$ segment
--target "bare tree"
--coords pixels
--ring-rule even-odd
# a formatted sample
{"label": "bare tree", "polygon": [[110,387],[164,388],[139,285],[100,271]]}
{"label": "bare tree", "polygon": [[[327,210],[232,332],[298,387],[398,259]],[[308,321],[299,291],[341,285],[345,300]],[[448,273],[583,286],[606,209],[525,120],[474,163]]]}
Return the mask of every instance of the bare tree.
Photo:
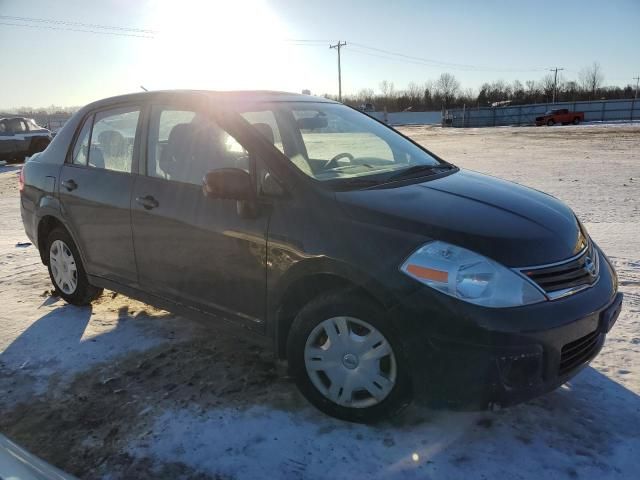
{"label": "bare tree", "polygon": [[527,95],[531,96],[535,95],[537,91],[536,82],[532,80],[529,80],[525,81]]}
{"label": "bare tree", "polygon": [[422,100],[423,94],[424,93],[423,88],[414,82],[410,82],[407,87],[406,93],[412,106],[415,106],[420,104]]}
{"label": "bare tree", "polygon": [[359,102],[363,103],[372,102],[375,96],[373,89],[367,88],[362,88],[358,93],[356,98]]}
{"label": "bare tree", "polygon": [[590,92],[593,97],[595,97],[597,91],[602,85],[604,81],[604,75],[601,67],[598,62],[594,62],[592,65],[584,68],[579,72],[579,77],[581,85],[584,91]]}
{"label": "bare tree", "polygon": [[383,97],[392,98],[395,94],[395,90],[394,83],[386,80],[384,80],[380,82],[379,86],[381,93]]}
{"label": "bare tree", "polygon": [[546,74],[541,80],[539,84],[540,89],[549,100],[552,97],[555,86],[554,76],[551,74]]}
{"label": "bare tree", "polygon": [[442,99],[444,103],[445,108],[453,102],[460,88],[460,84],[455,77],[455,76],[449,73],[442,73],[435,83],[435,87],[436,91]]}

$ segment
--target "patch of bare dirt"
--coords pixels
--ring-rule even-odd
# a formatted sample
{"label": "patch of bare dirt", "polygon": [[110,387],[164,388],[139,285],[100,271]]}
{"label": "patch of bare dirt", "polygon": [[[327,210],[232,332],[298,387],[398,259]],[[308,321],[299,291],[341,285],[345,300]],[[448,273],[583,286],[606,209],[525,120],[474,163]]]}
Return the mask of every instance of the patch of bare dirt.
{"label": "patch of bare dirt", "polygon": [[243,338],[232,338],[212,332],[210,337],[157,348],[127,356],[114,363],[105,364],[77,376],[63,393],[43,395],[4,412],[0,420],[0,431],[32,452],[64,470],[83,478],[95,478],[108,473],[114,478],[142,478],[146,477],[179,478],[212,478],[180,464],[163,464],[163,472],[151,471],[152,461],[126,455],[127,439],[152,437],[154,433],[150,424],[156,413],[170,409],[187,407],[203,411],[216,407],[229,407],[241,409],[258,404],[268,404],[278,408],[296,409],[304,404],[291,383],[280,373],[272,352]]}

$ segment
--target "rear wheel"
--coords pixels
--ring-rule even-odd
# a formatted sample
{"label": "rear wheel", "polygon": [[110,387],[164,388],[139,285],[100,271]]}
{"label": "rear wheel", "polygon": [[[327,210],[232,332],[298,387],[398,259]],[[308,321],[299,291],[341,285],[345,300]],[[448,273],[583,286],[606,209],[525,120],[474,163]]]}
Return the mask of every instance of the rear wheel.
{"label": "rear wheel", "polygon": [[55,289],[56,293],[69,303],[76,305],[87,305],[102,293],[103,289],[92,286],[89,282],[76,246],[68,232],[61,228],[56,228],[48,235],[47,248],[47,263],[50,277]]}
{"label": "rear wheel", "polygon": [[549,119],[547,122],[547,126],[553,126],[555,123],[556,122],[552,119]]}
{"label": "rear wheel", "polygon": [[573,120],[573,124],[576,125],[578,125],[580,123],[580,119],[579,117],[575,117]]}
{"label": "rear wheel", "polygon": [[323,294],[304,307],[294,321],[288,339],[287,351],[290,371],[303,395],[315,406],[326,414],[348,421],[370,423],[392,416],[408,405],[411,400],[411,384],[399,339],[374,303],[363,296],[349,296],[337,293]]}

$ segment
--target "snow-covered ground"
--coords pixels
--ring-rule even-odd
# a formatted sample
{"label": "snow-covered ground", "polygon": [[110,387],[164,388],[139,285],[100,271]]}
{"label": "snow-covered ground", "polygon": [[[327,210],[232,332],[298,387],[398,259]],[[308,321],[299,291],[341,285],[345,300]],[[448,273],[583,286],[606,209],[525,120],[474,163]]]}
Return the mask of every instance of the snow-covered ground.
{"label": "snow-covered ground", "polygon": [[260,339],[246,338],[244,333],[221,326],[210,328],[107,291],[91,308],[77,308],[51,297],[48,276],[33,246],[26,245],[18,208],[17,167],[0,165],[0,431],[54,464],[84,478],[313,478],[425,478],[612,479],[637,478],[640,455],[640,127],[636,125],[604,125],[587,127],[454,129],[407,127],[403,131],[453,163],[547,191],[568,203],[585,223],[590,233],[615,263],[626,300],[623,311],[600,356],[569,384],[537,400],[496,412],[446,412],[414,406],[396,420],[372,427],[345,423],[323,416],[304,402]]}

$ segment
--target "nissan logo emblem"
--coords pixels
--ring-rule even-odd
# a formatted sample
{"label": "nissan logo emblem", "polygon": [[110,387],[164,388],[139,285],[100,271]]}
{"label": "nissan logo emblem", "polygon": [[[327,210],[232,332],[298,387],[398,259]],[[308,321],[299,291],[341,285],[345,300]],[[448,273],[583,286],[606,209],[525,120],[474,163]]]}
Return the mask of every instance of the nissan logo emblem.
{"label": "nissan logo emblem", "polygon": [[596,268],[595,264],[591,258],[592,257],[586,256],[585,261],[584,267],[591,276],[595,276],[596,272]]}

